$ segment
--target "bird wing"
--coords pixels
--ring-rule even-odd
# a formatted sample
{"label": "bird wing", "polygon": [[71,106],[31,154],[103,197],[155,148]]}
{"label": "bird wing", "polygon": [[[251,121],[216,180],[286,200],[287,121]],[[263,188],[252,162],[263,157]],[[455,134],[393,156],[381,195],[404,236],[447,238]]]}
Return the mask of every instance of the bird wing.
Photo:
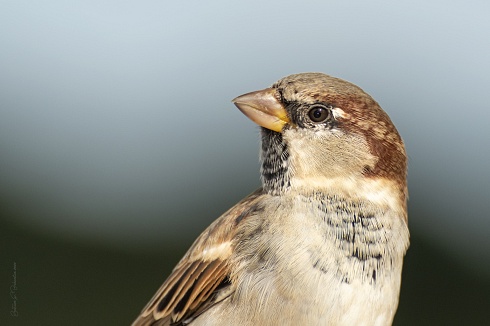
{"label": "bird wing", "polygon": [[231,283],[229,262],[233,252],[233,242],[238,224],[246,217],[254,213],[257,207],[256,203],[263,192],[261,188],[241,201],[216,220],[200,235],[141,313],[131,326],[162,325],[186,325],[212,306],[227,298],[234,291]]}

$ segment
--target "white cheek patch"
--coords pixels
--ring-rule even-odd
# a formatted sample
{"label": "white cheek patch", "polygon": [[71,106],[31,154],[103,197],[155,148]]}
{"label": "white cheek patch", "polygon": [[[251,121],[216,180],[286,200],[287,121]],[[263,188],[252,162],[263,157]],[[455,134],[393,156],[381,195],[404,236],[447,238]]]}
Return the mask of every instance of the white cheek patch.
{"label": "white cheek patch", "polygon": [[340,118],[346,119],[350,117],[346,112],[339,108],[336,107],[332,109],[332,113],[335,119]]}

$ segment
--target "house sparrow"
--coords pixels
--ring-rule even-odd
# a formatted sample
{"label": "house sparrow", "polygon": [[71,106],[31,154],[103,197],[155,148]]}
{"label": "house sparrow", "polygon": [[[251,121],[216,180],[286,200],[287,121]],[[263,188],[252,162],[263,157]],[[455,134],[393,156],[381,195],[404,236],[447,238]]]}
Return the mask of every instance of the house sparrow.
{"label": "house sparrow", "polygon": [[403,142],[389,117],[371,97],[358,87],[346,81],[319,73],[303,73],[285,77],[268,88],[237,97],[232,101],[244,114],[261,127],[261,174],[262,186],[222,215],[201,234],[132,325],[391,325],[398,304],[403,258],[409,244],[409,233],[407,225],[407,193],[406,178],[407,160]]}

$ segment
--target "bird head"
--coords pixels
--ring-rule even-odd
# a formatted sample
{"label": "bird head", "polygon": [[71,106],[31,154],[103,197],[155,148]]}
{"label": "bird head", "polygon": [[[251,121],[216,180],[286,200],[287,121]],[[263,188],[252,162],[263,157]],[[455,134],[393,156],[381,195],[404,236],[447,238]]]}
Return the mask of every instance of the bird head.
{"label": "bird head", "polygon": [[[320,191],[330,193],[339,193],[349,196],[363,196],[372,201],[380,201],[386,204],[406,206],[407,189],[406,184],[407,159],[403,142],[391,120],[375,100],[360,88],[349,82],[320,73],[303,73],[288,76],[276,82],[269,88],[245,94],[232,100],[240,111],[261,127],[262,141],[261,159],[262,163],[261,174],[264,189],[273,194],[291,191],[306,192]],[[393,195],[384,197],[386,191]]]}

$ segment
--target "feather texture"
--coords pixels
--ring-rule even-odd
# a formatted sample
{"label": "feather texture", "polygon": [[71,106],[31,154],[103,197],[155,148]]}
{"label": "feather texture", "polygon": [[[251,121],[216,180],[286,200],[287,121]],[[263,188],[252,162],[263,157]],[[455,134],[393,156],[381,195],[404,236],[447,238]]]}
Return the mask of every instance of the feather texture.
{"label": "feather texture", "polygon": [[248,215],[253,214],[254,210],[250,209],[262,194],[262,189],[258,189],[225,213],[206,229],[195,242],[154,296],[143,310],[138,318],[134,321],[133,326],[154,325],[186,325],[213,305],[229,296],[233,291],[230,280],[229,259],[232,253],[233,241],[238,224],[243,223]]}

